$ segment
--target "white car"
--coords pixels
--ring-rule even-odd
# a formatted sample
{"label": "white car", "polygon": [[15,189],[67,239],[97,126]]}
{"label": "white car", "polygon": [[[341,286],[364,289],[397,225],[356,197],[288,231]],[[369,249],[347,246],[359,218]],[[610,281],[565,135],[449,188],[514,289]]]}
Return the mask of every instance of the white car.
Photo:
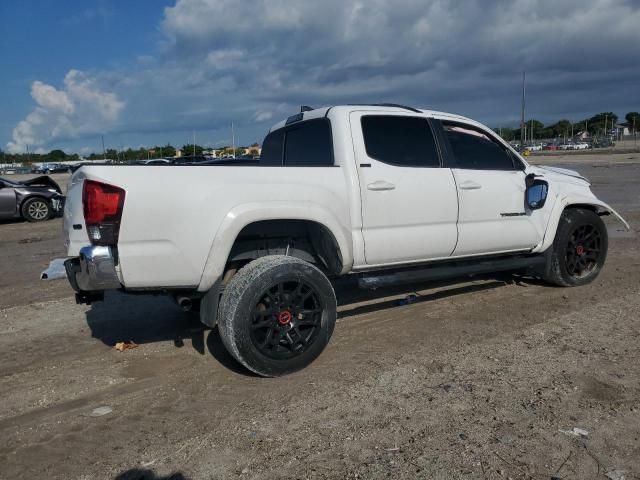
{"label": "white car", "polygon": [[367,288],[414,281],[510,270],[526,271],[562,287],[589,284],[601,272],[607,253],[607,231],[600,216],[612,214],[629,227],[611,207],[594,196],[586,179],[571,170],[532,166],[485,125],[457,115],[388,104],[384,105],[345,105],[303,111],[275,125],[265,139],[259,164],[156,166],[85,166],[72,176],[65,207],[64,226],[68,277],[81,303],[101,300],[106,289],[142,292],[171,292],[185,309],[199,302],[201,322],[217,327],[228,350],[242,365],[263,376],[278,376],[304,368],[322,352],[332,335],[336,318],[336,300],[332,284],[335,278],[351,275]]}

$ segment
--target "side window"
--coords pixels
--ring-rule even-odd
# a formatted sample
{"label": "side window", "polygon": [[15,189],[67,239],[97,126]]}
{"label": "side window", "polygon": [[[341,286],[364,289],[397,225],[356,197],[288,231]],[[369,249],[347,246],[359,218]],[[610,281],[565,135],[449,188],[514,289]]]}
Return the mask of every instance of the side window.
{"label": "side window", "polygon": [[377,115],[368,115],[361,118],[361,123],[367,155],[372,158],[391,165],[413,167],[439,167],[440,163],[434,137],[427,119],[418,117],[389,116]]}
{"label": "side window", "polygon": [[515,170],[514,164],[511,156],[506,149],[480,130],[461,124],[443,122],[443,126],[445,134],[450,144],[459,167],[464,169],[487,170]]}
{"label": "side window", "polygon": [[329,121],[325,119],[316,119],[299,123],[286,129],[284,152],[284,166],[331,166],[334,164],[333,155],[332,136]]}
{"label": "side window", "polygon": [[260,165],[277,166],[281,166],[283,157],[283,148],[284,130],[280,129],[268,134],[264,139],[260,159]]}

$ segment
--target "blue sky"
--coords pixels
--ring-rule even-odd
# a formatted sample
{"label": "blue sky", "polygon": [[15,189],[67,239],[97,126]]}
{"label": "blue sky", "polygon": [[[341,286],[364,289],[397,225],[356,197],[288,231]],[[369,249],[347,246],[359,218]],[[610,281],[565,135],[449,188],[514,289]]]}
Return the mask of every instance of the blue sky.
{"label": "blue sky", "polygon": [[599,111],[613,111],[622,116],[630,110],[640,110],[640,3],[636,0],[396,0],[332,0],[314,1],[292,0],[133,0],[59,1],[3,0],[0,4],[0,53],[3,83],[0,92],[0,148],[12,151],[47,151],[54,148],[82,152],[99,151],[102,134],[108,147],[122,148],[171,143],[182,146],[195,132],[198,143],[216,146],[230,142],[230,122],[235,122],[240,143],[260,142],[270,125],[296,111],[303,104],[319,106],[340,103],[395,102],[465,114],[493,126],[518,124],[521,70],[528,70],[529,116],[548,122],[564,117],[576,121]]}

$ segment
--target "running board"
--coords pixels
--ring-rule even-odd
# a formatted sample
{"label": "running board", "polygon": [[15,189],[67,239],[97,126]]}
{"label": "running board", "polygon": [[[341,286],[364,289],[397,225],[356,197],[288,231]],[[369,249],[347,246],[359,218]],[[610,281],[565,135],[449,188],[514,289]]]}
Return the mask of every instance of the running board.
{"label": "running board", "polygon": [[444,263],[440,262],[431,266],[426,266],[389,270],[370,274],[366,273],[359,274],[358,283],[359,287],[365,289],[372,289],[397,285],[427,281],[451,279],[482,274],[527,269],[537,269],[544,267],[546,259],[543,254],[511,257],[487,258],[480,260],[453,261]]}

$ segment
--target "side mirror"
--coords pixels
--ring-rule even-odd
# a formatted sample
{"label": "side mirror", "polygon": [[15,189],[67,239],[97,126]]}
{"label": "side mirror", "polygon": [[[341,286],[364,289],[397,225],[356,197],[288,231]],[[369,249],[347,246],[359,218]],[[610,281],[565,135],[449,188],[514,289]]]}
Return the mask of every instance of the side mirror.
{"label": "side mirror", "polygon": [[[531,180],[526,182],[527,186],[525,194],[526,200],[526,205],[532,210],[544,208],[548,193],[548,182],[538,179],[532,178]],[[529,176],[527,176],[528,181]]]}

